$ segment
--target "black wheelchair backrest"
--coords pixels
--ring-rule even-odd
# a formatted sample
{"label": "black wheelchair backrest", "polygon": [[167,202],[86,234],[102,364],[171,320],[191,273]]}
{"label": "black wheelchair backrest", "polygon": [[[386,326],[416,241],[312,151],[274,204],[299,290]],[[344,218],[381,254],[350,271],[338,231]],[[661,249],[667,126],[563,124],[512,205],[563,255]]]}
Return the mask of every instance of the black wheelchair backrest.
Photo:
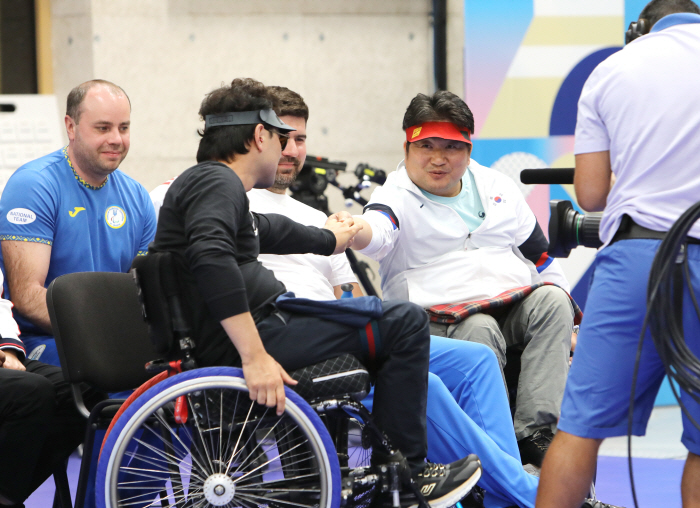
{"label": "black wheelchair backrest", "polygon": [[47,291],[47,304],[50,318],[64,375],[69,383],[86,382],[103,391],[116,392],[136,388],[151,377],[144,369],[145,363],[158,357],[148,338],[148,330],[142,319],[136,289],[130,274],[106,272],[80,272],[61,276],[52,281]]}
{"label": "black wheelchair backrest", "polygon": [[145,256],[136,257],[132,263],[132,274],[137,288],[143,316],[147,322],[149,335],[154,347],[159,354],[167,359],[171,359],[179,355],[178,340],[189,336],[190,332],[188,322],[183,313],[181,286],[178,279],[177,262],[171,253],[162,253],[150,253]]}

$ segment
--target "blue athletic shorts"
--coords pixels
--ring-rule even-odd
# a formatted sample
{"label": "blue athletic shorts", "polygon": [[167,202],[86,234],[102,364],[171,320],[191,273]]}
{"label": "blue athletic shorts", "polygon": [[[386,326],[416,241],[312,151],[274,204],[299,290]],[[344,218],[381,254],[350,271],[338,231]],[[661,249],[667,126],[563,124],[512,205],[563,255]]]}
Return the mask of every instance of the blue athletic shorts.
{"label": "blue athletic shorts", "polygon": [[[565,390],[558,429],[577,436],[597,439],[627,434],[629,403],[634,367],[641,329],[645,318],[648,274],[660,240],[621,240],[603,249],[596,257],[593,277],[578,338],[577,346]],[[664,369],[647,329],[642,351],[634,404],[633,435],[643,435],[660,385],[664,376]],[[684,325],[686,342],[696,356],[700,356],[700,323],[686,289],[684,300]],[[682,443],[692,452],[700,456],[700,432],[684,414]],[[693,287],[700,299],[700,245],[690,245],[688,253]],[[695,420],[700,423],[700,406],[687,394],[681,391],[681,400]]]}
{"label": "blue athletic shorts", "polygon": [[44,363],[60,367],[60,361],[55,341],[53,336],[30,336],[20,335],[20,337],[23,341],[28,359],[37,360]]}

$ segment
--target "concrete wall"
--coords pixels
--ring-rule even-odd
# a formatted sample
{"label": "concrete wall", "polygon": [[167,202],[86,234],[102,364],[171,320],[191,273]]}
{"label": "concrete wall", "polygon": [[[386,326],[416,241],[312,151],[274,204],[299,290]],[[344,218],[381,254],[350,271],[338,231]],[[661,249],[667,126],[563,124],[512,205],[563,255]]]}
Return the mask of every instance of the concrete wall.
{"label": "concrete wall", "polygon": [[[196,132],[202,125],[197,114],[203,95],[236,77],[252,77],[266,84],[286,86],[300,93],[309,104],[308,143],[309,153],[347,162],[350,173],[360,161],[391,172],[402,158],[402,118],[409,101],[417,92],[430,93],[434,90],[431,0],[268,0],[253,2],[246,0],[51,0],[54,90],[63,111],[66,95],[74,85],[96,77],[112,81],[125,88],[132,102],[131,151],[121,167],[149,190],[193,165],[199,138]],[[448,0],[448,80],[450,89],[463,97],[464,0]],[[331,210],[344,209],[342,194],[331,187],[327,192]],[[352,175],[341,175],[340,182],[353,185],[357,180]],[[360,206],[354,205],[349,211],[360,214]]]}
{"label": "concrete wall", "polygon": [[[139,180],[149,189],[192,165],[198,141],[196,131],[201,125],[196,112],[205,93],[236,77],[253,77],[265,83],[287,86],[305,96],[311,112],[308,128],[310,153],[347,161],[350,168],[363,161],[391,171],[402,157],[401,118],[410,99],[418,92],[433,91],[431,0],[267,0],[259,3],[240,0],[52,0],[54,87],[60,102],[76,83],[98,77],[116,82],[126,90],[132,101],[132,147],[122,169]],[[462,95],[463,1],[454,0],[449,3],[450,87]]]}

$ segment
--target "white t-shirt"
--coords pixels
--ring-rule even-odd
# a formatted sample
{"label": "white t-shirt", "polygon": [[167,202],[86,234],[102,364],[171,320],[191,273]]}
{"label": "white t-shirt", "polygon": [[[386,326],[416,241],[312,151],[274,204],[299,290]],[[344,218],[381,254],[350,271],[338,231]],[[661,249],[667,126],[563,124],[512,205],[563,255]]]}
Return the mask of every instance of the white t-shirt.
{"label": "white t-shirt", "polygon": [[151,191],[149,195],[154,206],[156,215],[156,220],[158,219],[160,207],[162,206],[164,198],[170,185],[178,177],[176,176],[160,185]]}
{"label": "white t-shirt", "polygon": [[[332,300],[336,298],[332,287],[347,283],[353,283],[357,280],[344,253],[331,256],[324,256],[309,254],[282,255],[262,254],[258,257],[265,267],[273,271],[277,279],[284,283],[287,289],[294,292],[296,296],[317,300]],[[300,202],[288,195],[278,194],[263,189],[253,189],[247,193],[250,203],[250,209],[258,213],[275,213],[286,216],[301,224],[322,227],[325,223],[327,217],[324,213]]]}
{"label": "white t-shirt", "polygon": [[[610,192],[600,228],[600,239],[607,245],[618,228],[623,214],[629,215],[636,223],[653,230],[667,231],[685,210],[700,200],[700,24],[686,22],[693,19],[700,21],[700,16],[692,14],[666,16],[652,28],[661,28],[634,41],[598,65],[586,82],[579,101],[575,141],[575,154],[610,151],[611,166],[617,180]],[[700,225],[696,224],[690,232],[691,236],[700,238]]]}

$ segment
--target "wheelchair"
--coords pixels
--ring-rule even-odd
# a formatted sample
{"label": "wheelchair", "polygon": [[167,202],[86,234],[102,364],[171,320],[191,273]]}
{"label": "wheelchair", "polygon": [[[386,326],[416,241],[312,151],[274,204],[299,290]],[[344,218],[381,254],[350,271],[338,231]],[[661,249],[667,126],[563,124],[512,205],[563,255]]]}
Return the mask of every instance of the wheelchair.
{"label": "wheelchair", "polygon": [[[165,255],[150,254],[134,261],[133,272],[150,337],[156,350],[167,359],[149,362],[147,366],[151,373],[174,369],[182,371],[157,383],[129,403],[105,439],[97,469],[96,496],[98,508],[155,506],[184,508],[229,507],[329,508],[383,506],[428,508],[428,504],[412,480],[406,460],[373,421],[371,413],[359,402],[369,391],[370,375],[357,359],[347,354],[289,373],[299,384],[293,389],[285,387],[286,403],[283,415],[250,399],[241,368],[228,367],[196,368],[193,358],[194,345],[182,309],[172,259]],[[387,462],[370,464],[370,448],[380,449]],[[460,500],[431,503],[432,508],[444,508]]]}
{"label": "wheelchair", "polygon": [[[288,388],[285,412],[278,417],[274,410],[251,401],[240,369],[225,367],[210,367],[183,372],[153,386],[132,403],[117,421],[104,444],[98,468],[96,488],[98,502],[104,499],[104,506],[207,506],[301,506],[336,507],[342,504],[361,505],[361,497],[374,487],[387,491],[398,481],[399,468],[395,466],[395,479],[386,466],[383,472],[373,472],[369,464],[351,464],[348,455],[348,434],[338,427],[349,423],[348,417],[339,419],[341,411],[358,417],[363,407],[349,396],[316,399],[309,404],[298,394]],[[335,425],[335,441],[319,415]]]}

